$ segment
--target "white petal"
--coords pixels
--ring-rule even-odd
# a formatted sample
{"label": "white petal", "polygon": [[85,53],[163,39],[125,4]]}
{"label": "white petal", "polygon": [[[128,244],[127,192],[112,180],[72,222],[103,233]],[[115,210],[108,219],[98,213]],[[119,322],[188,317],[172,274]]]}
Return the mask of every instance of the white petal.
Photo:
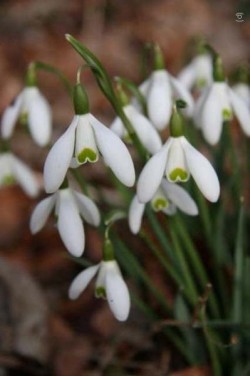
{"label": "white petal", "polygon": [[181,99],[185,101],[187,105],[187,106],[183,111],[186,115],[191,117],[193,113],[194,106],[194,102],[192,96],[185,86],[175,78],[173,76],[169,76],[170,78],[170,82],[173,89],[175,99]]}
{"label": "white petal", "polygon": [[189,178],[189,171],[187,165],[184,151],[181,143],[182,137],[178,137],[176,138],[172,138],[171,146],[169,148],[168,156],[166,166],[166,174],[169,181],[174,182],[182,181],[183,182],[188,180]]}
{"label": "white petal", "polygon": [[98,160],[99,155],[96,144],[94,132],[89,120],[89,113],[84,115],[80,115],[76,130],[75,156],[79,163],[94,162]]}
{"label": "white petal", "polygon": [[74,116],[73,120],[66,132],[58,139],[49,152],[45,162],[44,169],[44,181],[45,189],[47,193],[52,193],[58,190],[62,183],[66,175],[68,169],[70,165],[73,154],[74,149],[75,133],[75,129],[77,125],[78,120],[78,116]]}
{"label": "white petal", "polygon": [[30,229],[32,234],[34,234],[38,232],[42,229],[46,222],[55,204],[56,199],[56,195],[52,195],[52,196],[46,198],[39,203],[37,205],[34,209],[31,216],[30,223]]}
{"label": "white petal", "polygon": [[32,170],[18,158],[13,156],[12,155],[13,170],[13,174],[20,185],[26,193],[27,194],[32,197],[36,197],[38,195],[39,191],[39,187],[38,182]]}
{"label": "white petal", "polygon": [[184,137],[183,139],[183,145],[185,152],[187,162],[190,173],[193,177],[198,187],[202,193],[209,201],[214,202],[218,200],[220,192],[220,186],[218,178],[216,173],[210,162],[198,151],[190,144],[188,142]]}
{"label": "white petal", "polygon": [[87,196],[75,191],[73,191],[73,193],[76,199],[77,203],[78,209],[84,220],[90,224],[95,226],[99,226],[100,222],[100,214],[98,209],[95,203],[88,197]]}
{"label": "white petal", "polygon": [[209,92],[206,97],[205,101],[203,102],[203,106],[200,110],[200,126],[205,139],[209,144],[214,145],[219,141],[221,135],[223,123],[223,108],[219,99],[216,85],[212,85]]}
{"label": "white petal", "polygon": [[112,130],[118,137],[123,138],[125,133],[126,133],[125,130],[124,126],[120,118],[118,117],[116,117],[113,122],[112,122],[110,126],[110,130]]}
{"label": "white petal", "polygon": [[10,138],[13,132],[14,127],[17,121],[20,114],[22,104],[23,100],[23,92],[21,92],[16,98],[13,104],[6,108],[4,112],[3,113],[1,123],[1,134],[3,139],[7,139]]}
{"label": "white petal", "polygon": [[90,115],[91,123],[94,129],[97,144],[100,151],[101,152],[105,162],[111,169],[116,176],[124,185],[129,186],[133,186],[135,179],[135,172],[133,162],[128,150],[125,145],[115,133],[110,130],[97,120],[94,116]]}
{"label": "white petal", "polygon": [[30,129],[31,134],[35,142],[40,146],[46,146],[50,142],[52,129],[52,119],[51,110],[48,102],[37,88],[37,93],[28,104],[28,122]]}
{"label": "white petal", "polygon": [[161,211],[166,214],[171,216],[175,215],[177,210],[175,205],[174,204],[170,202],[167,208],[163,208]]}
{"label": "white petal", "polygon": [[135,195],[131,203],[129,208],[128,219],[129,227],[131,231],[133,234],[137,234],[139,232],[141,225],[142,217],[144,212],[145,206],[145,204],[140,203],[136,195]]}
{"label": "white petal", "polygon": [[186,190],[180,186],[176,184],[168,182],[165,178],[162,182],[162,187],[166,195],[173,204],[186,214],[194,216],[198,214],[198,208],[195,202]]}
{"label": "white petal", "polygon": [[242,98],[246,103],[249,108],[250,106],[250,86],[248,84],[241,82],[242,83],[238,83],[233,86],[232,89],[234,92],[236,94]]}
{"label": "white petal", "polygon": [[62,240],[65,246],[68,250],[73,256],[80,257],[84,251],[85,241],[85,237],[83,225],[82,221],[79,214],[75,203],[71,193],[69,189],[64,189],[59,191],[58,218],[58,229]]}
{"label": "white petal", "polygon": [[198,99],[195,104],[194,109],[193,116],[194,124],[196,127],[197,128],[201,128],[201,112],[203,108],[203,106],[210,91],[210,86],[206,86],[202,91]]}
{"label": "white petal", "polygon": [[[150,77],[144,81],[139,85],[138,89],[144,97],[147,97],[148,91],[150,85],[151,79],[151,74]],[[143,111],[142,107],[140,103],[136,97],[133,97],[131,101],[131,103],[137,110],[141,112]]]}
{"label": "white petal", "polygon": [[157,131],[146,117],[138,112],[132,105],[129,105],[124,108],[125,113],[130,121],[137,135],[141,142],[144,146],[149,152],[149,153],[154,154],[161,148],[162,144],[161,139]]}
{"label": "white petal", "polygon": [[14,180],[12,165],[12,154],[8,152],[6,152],[0,155],[0,186],[4,186],[6,182],[5,181],[6,177],[13,177]]}
{"label": "white petal", "polygon": [[183,68],[177,77],[178,80],[189,90],[192,88],[195,82],[196,75],[194,63],[192,62]]}
{"label": "white petal", "polygon": [[152,73],[150,85],[148,89],[147,100],[148,114],[149,118],[157,129],[161,130],[167,127],[170,119],[172,107],[172,94],[169,80],[169,76],[165,70],[159,70]]}
{"label": "white petal", "polygon": [[130,308],[130,297],[128,289],[126,284],[123,279],[121,275],[110,269],[106,276],[106,294],[108,303],[111,310],[117,320],[122,321],[127,320],[129,314]]}
{"label": "white petal", "polygon": [[250,136],[250,110],[247,106],[247,103],[240,97],[231,90],[229,90],[229,94],[233,109],[238,120],[240,125],[247,136]]}
{"label": "white petal", "polygon": [[100,265],[101,264],[99,264],[89,267],[77,275],[72,282],[69,288],[69,293],[68,291],[69,298],[73,300],[78,298],[81,293],[83,292],[90,282],[97,272]]}
{"label": "white petal", "polygon": [[139,177],[137,185],[137,195],[140,202],[143,203],[150,201],[156,192],[160,184],[166,168],[167,157],[170,144],[172,140],[169,140],[155,155],[151,157],[144,167]]}

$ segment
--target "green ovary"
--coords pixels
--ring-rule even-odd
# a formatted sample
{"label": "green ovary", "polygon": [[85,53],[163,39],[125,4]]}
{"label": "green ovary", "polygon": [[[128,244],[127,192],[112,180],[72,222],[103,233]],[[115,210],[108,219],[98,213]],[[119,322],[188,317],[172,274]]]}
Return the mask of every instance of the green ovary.
{"label": "green ovary", "polygon": [[15,183],[15,180],[13,176],[11,175],[6,175],[3,179],[3,185],[7,186],[11,185]]}
{"label": "green ovary", "polygon": [[96,288],[95,293],[96,298],[101,298],[106,299],[106,291],[104,287],[100,286]]}
{"label": "green ovary", "polygon": [[223,109],[223,110],[222,114],[223,118],[224,121],[228,121],[232,119],[232,111],[229,109]]}
{"label": "green ovary", "polygon": [[78,159],[79,163],[84,163],[88,162],[92,163],[97,161],[98,160],[98,156],[96,152],[93,150],[88,148],[84,148],[77,156],[77,161]]}
{"label": "green ovary", "polygon": [[187,171],[184,170],[180,168],[175,168],[169,175],[169,177],[170,181],[174,182],[178,182],[179,181],[184,182],[188,180],[188,175]]}

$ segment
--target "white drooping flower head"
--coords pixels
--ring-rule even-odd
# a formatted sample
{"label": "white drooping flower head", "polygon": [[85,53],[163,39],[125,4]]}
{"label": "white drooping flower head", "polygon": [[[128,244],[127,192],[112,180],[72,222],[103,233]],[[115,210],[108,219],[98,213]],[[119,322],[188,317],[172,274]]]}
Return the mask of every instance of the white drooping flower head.
{"label": "white drooping flower head", "polygon": [[39,185],[34,173],[28,166],[11,152],[5,152],[0,155],[0,187],[14,183],[18,183],[26,194],[31,197],[36,197],[39,192]]}
{"label": "white drooping flower head", "polygon": [[174,77],[165,69],[162,54],[158,46],[155,46],[155,69],[147,80],[142,83],[139,87],[139,89],[146,99],[148,116],[153,125],[160,131],[168,126],[171,115],[172,107],[176,99],[182,99],[187,103],[187,107],[184,111],[184,114],[191,117],[193,112],[193,99],[190,93],[180,81]]}
{"label": "white drooping flower head", "polygon": [[35,143],[42,147],[48,145],[51,139],[52,127],[52,119],[50,106],[48,102],[36,85],[36,78],[35,80],[33,65],[31,64],[27,74],[27,85],[15,99],[13,103],[8,107],[5,110],[2,117],[1,126],[1,135],[3,139],[9,139],[12,135],[16,124],[19,120],[27,125],[31,135]]}
{"label": "white drooping flower head", "polygon": [[218,143],[222,132],[223,124],[225,122],[231,121],[234,114],[237,119],[244,133],[248,136],[250,136],[250,110],[245,100],[231,89],[225,80],[221,60],[218,55],[214,57],[214,68],[213,76],[214,80],[207,89],[206,88],[197,102],[194,111],[194,121],[197,127],[200,128],[205,139],[209,144],[214,145]]}
{"label": "white drooping flower head", "polygon": [[[157,131],[152,124],[144,115],[139,112],[139,110],[131,104],[127,104],[127,105],[123,107],[124,112],[134,129],[134,130],[138,137],[140,141],[147,151],[151,154],[155,153],[161,148],[162,144],[161,139]],[[109,128],[114,132],[121,138],[125,140],[129,138],[128,132],[124,126],[122,120],[118,117],[116,117]]]}
{"label": "white drooping flower head", "polygon": [[[47,193],[52,193],[59,189],[66,175],[67,171],[70,166],[76,166],[88,162],[97,162],[100,152],[104,160],[105,164],[109,166],[118,179],[126,186],[133,186],[135,179],[135,173],[132,159],[125,145],[115,133],[109,129],[89,113],[87,99],[85,103],[82,101],[79,106],[78,91],[84,93],[85,98],[87,98],[85,92],[79,83],[75,91],[75,113],[72,122],[66,131],[56,142],[51,149],[46,159],[44,167],[44,177],[45,189]],[[83,95],[79,96],[82,100]]]}
{"label": "white drooping flower head", "polygon": [[82,219],[93,226],[98,226],[100,222],[100,216],[98,208],[90,198],[83,194],[69,188],[63,188],[52,195],[42,200],[35,208],[32,214],[30,222],[30,227],[32,234],[39,232],[44,226],[53,209],[55,209],[55,214],[57,218],[57,225],[60,236],[67,250],[75,257],[80,257],[84,251],[85,245],[85,234]]}
{"label": "white drooping flower head", "polygon": [[175,108],[171,117],[170,128],[171,135],[167,141],[159,151],[152,157],[149,160],[144,167],[139,177],[137,185],[137,195],[140,202],[145,203],[151,200],[156,193],[161,183],[163,176],[165,175],[168,181],[174,183],[187,181],[191,175],[194,179],[199,189],[206,198],[212,202],[216,202],[218,199],[220,191],[220,187],[217,175],[209,161],[189,143],[183,134],[182,123],[182,118],[178,110]]}
{"label": "white drooping flower head", "polygon": [[70,299],[77,299],[79,296],[86,288],[97,273],[97,276],[95,286],[95,295],[98,299],[101,297],[107,299],[109,307],[115,317],[119,321],[125,321],[128,317],[130,309],[130,295],[126,284],[123,278],[119,266],[113,256],[104,258],[99,264],[89,267],[76,276],[72,282],[69,289],[69,295]]}
{"label": "white drooping flower head", "polygon": [[[185,189],[176,184],[168,182],[166,179],[162,179],[160,186],[155,194],[151,200],[151,206],[154,211],[161,211],[168,215],[174,215],[178,209],[185,213],[189,215],[194,216],[198,214],[198,208],[195,202],[188,193]],[[138,199],[136,194],[131,202],[129,209],[128,218],[129,227],[132,233],[137,234],[139,231],[141,226],[142,218],[145,208],[145,203],[141,203]]]}
{"label": "white drooping flower head", "polygon": [[177,78],[189,91],[194,87],[200,89],[205,87],[212,82],[212,60],[210,54],[204,53],[196,56],[187,66],[182,69]]}

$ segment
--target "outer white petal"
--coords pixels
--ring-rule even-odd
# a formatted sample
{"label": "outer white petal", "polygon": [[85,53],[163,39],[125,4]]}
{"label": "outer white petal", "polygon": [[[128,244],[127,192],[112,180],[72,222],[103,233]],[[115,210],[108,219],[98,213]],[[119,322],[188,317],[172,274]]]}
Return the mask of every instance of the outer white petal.
{"label": "outer white petal", "polygon": [[31,134],[35,142],[40,146],[46,146],[50,142],[52,130],[52,118],[50,106],[48,102],[45,98],[40,92],[37,88],[33,88],[37,90],[36,94],[28,104],[28,122],[30,129]]}
{"label": "outer white petal", "polygon": [[110,126],[110,130],[112,130],[115,134],[121,138],[123,138],[125,133],[124,125],[123,124],[120,118],[118,117],[116,117],[113,122],[112,122]]}
{"label": "outer white petal", "polygon": [[145,204],[140,203],[136,195],[135,195],[131,203],[129,208],[128,219],[129,227],[131,231],[133,234],[137,234],[139,232],[141,225],[142,217],[144,212],[145,206]]}
{"label": "outer white petal", "polygon": [[234,112],[243,130],[247,136],[250,136],[250,110],[247,106],[247,103],[239,96],[232,91],[234,90],[229,90],[229,95]]}
{"label": "outer white petal", "polygon": [[83,225],[82,221],[78,212],[77,207],[71,192],[69,189],[63,189],[58,192],[59,198],[59,202],[57,207],[58,213],[58,229],[62,240],[65,246],[72,255],[77,257],[81,256],[84,250],[85,242],[85,237]]}
{"label": "outer white petal", "polygon": [[182,69],[177,78],[188,90],[192,89],[193,86],[195,82],[196,74],[195,70],[195,66],[192,60],[192,62]]}
{"label": "outer white petal", "polygon": [[90,224],[95,226],[99,226],[100,222],[100,214],[98,209],[96,205],[93,200],[92,200],[88,197],[87,196],[75,191],[72,191],[76,199],[78,209],[84,220]]}
{"label": "outer white petal", "polygon": [[52,193],[58,190],[64,179],[71,162],[72,156],[73,156],[75,137],[75,129],[77,125],[78,121],[78,116],[74,116],[73,120],[66,132],[59,138],[50,150],[46,159],[44,167],[44,181],[45,189],[47,193]]}
{"label": "outer white petal", "polygon": [[183,99],[187,104],[187,106],[183,111],[186,115],[191,117],[193,113],[194,107],[194,102],[192,96],[185,86],[175,78],[174,77],[169,75],[172,88],[173,88],[174,96],[177,99]]}
{"label": "outer white petal", "polygon": [[180,186],[176,184],[168,182],[165,178],[162,182],[162,187],[166,195],[173,204],[186,214],[194,216],[198,214],[198,208],[195,202],[186,190]]}
{"label": "outer white petal", "polygon": [[216,173],[214,169],[208,160],[198,151],[183,137],[182,144],[183,142],[183,147],[185,151],[186,159],[190,173],[193,177],[198,187],[202,193],[209,201],[214,202],[218,200],[220,192],[220,186],[218,178]]}
{"label": "outer white petal", "polygon": [[13,176],[12,165],[12,154],[8,152],[7,152],[0,155],[0,186],[4,186],[5,184],[5,178],[9,176]]}
{"label": "outer white petal", "polygon": [[154,154],[161,148],[162,144],[161,139],[157,131],[156,130],[147,118],[136,110],[132,105],[129,105],[124,108],[125,113],[130,121],[138,137],[142,143],[149,152],[149,153]]}
{"label": "outer white petal", "polygon": [[129,292],[127,286],[122,277],[119,273],[115,272],[112,268],[106,275],[106,294],[108,303],[111,310],[117,320],[122,321],[127,320],[129,314],[130,308],[130,297]]}
{"label": "outer white petal", "polygon": [[210,89],[207,95],[205,100],[204,100],[202,108],[200,110],[200,126],[205,139],[209,144],[214,145],[219,141],[221,135],[223,123],[223,109],[222,104],[218,95],[217,85],[213,84]]}
{"label": "outer white petal", "polygon": [[151,78],[150,85],[148,89],[147,98],[148,114],[149,118],[157,129],[161,130],[167,127],[170,119],[172,107],[172,95],[169,77],[168,73],[164,70],[153,71]]}
{"label": "outer white petal", "polygon": [[97,145],[103,157],[105,162],[111,169],[116,176],[124,185],[129,186],[133,186],[135,179],[135,172],[133,162],[128,150],[125,145],[116,134],[106,127],[93,116],[89,114],[91,123],[93,127],[96,138]]}
{"label": "outer white petal", "polygon": [[68,291],[69,298],[73,300],[78,298],[81,293],[83,292],[90,282],[97,272],[99,268],[100,264],[89,267],[77,275],[72,282],[69,288],[69,293]]}
{"label": "outer white petal", "polygon": [[46,198],[36,205],[36,206],[32,213],[30,221],[30,229],[32,234],[34,234],[38,232],[42,229],[46,222],[55,204],[56,198],[56,194]]}
{"label": "outer white petal", "polygon": [[14,127],[17,121],[21,111],[21,108],[23,100],[23,92],[21,92],[16,98],[13,104],[6,108],[4,112],[3,113],[1,123],[1,134],[3,139],[7,139],[10,138],[13,132]]}
{"label": "outer white petal", "polygon": [[22,188],[26,193],[27,194],[32,197],[36,197],[38,195],[39,191],[39,187],[38,182],[32,170],[26,165],[18,158],[14,156],[12,156],[12,164],[13,174],[16,179]]}
{"label": "outer white petal", "polygon": [[[151,82],[151,74],[150,77],[141,83],[138,88],[141,93],[144,97],[147,97],[148,90]],[[142,112],[142,108],[140,103],[139,102],[136,97],[133,97],[131,101],[131,103],[138,111]]]}
{"label": "outer white petal", "polygon": [[145,203],[151,200],[156,192],[160,184],[166,168],[167,159],[169,147],[171,143],[171,138],[155,155],[151,157],[144,167],[139,177],[137,185],[137,194],[138,198],[141,203]]}
{"label": "outer white petal", "polygon": [[162,209],[161,211],[166,214],[171,216],[176,214],[177,210],[175,205],[174,204],[170,202],[167,208]]}
{"label": "outer white petal", "polygon": [[242,83],[238,83],[233,86],[232,89],[234,92],[236,94],[242,98],[247,104],[247,105],[250,109],[250,86],[248,84],[241,82]]}

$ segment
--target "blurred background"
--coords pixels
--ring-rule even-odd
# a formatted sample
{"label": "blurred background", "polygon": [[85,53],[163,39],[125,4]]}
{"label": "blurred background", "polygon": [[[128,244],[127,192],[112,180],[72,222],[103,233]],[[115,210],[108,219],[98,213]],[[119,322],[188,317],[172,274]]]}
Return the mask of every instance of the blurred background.
{"label": "blurred background", "polygon": [[[111,315],[106,304],[93,298],[93,289],[89,289],[75,302],[68,302],[67,289],[72,279],[80,269],[68,256],[55,229],[53,220],[37,235],[32,237],[29,230],[29,218],[34,204],[18,187],[0,189],[0,376],[19,375],[93,376],[98,375],[160,375],[184,376],[210,375],[207,368],[187,368],[170,346],[160,346],[152,332],[148,331],[143,315],[133,308],[130,318],[126,324],[117,323]],[[248,1],[216,0],[65,0],[1,0],[0,8],[0,113],[5,108],[22,88],[27,65],[32,61],[41,61],[55,66],[64,72],[73,84],[76,76],[76,71],[82,61],[65,39],[65,33],[71,34],[96,54],[112,76],[123,76],[140,83],[142,79],[141,66],[141,56],[143,45],[151,41],[158,42],[164,52],[167,70],[176,75],[195,52],[193,46],[195,36],[202,35],[220,53],[225,63],[225,68],[228,73],[240,63],[249,61],[250,21],[250,7]],[[66,92],[56,77],[42,71],[39,75],[39,86],[52,106],[55,131],[54,140],[59,136],[72,119],[72,106]],[[82,81],[86,86],[90,97],[91,111],[109,124],[114,116],[113,110],[98,88],[90,71],[82,73]],[[26,135],[19,134],[12,143],[14,151],[37,171],[42,171],[43,162],[47,152],[39,150]],[[100,258],[101,240],[94,230],[88,228],[86,253],[96,263]],[[151,272],[167,297],[172,295],[151,264]],[[129,364],[134,365],[130,374],[122,370]],[[239,22],[236,13],[243,13],[243,21]]]}

